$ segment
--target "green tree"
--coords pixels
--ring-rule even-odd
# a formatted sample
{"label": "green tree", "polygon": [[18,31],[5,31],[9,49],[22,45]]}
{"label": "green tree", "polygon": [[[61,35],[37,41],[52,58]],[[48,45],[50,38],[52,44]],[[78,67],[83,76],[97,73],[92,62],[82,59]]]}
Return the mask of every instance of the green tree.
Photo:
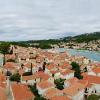
{"label": "green tree", "polygon": [[60,89],[60,90],[64,89],[64,83],[65,79],[63,79],[59,78],[59,79],[54,80],[54,82],[56,86],[56,88]]}
{"label": "green tree", "polygon": [[72,63],[71,62],[72,68],[75,72],[74,71],[74,76],[78,78],[78,79],[82,79],[83,77],[81,74],[81,72],[79,64],[75,63],[77,62],[73,62]]}
{"label": "green tree", "polygon": [[39,97],[40,96],[37,89],[36,84],[32,85],[29,85],[29,87],[31,91],[34,95]]}
{"label": "green tree", "polygon": [[71,65],[72,65],[72,69],[76,71],[76,70],[79,71],[80,69],[79,63],[78,65],[76,62],[72,62]]}
{"label": "green tree", "polygon": [[9,52],[9,50],[10,44],[5,42],[2,42],[0,45],[0,54],[1,52],[4,56],[4,57],[3,61],[4,59],[3,64],[4,66],[5,62],[5,54],[8,54]]}
{"label": "green tree", "polygon": [[100,94],[99,96],[94,94],[90,95],[87,99],[88,100],[100,100]]}
{"label": "green tree", "polygon": [[85,67],[84,70],[84,72],[88,72],[87,67]]}
{"label": "green tree", "polygon": [[22,77],[18,74],[20,73],[17,73],[10,76],[10,81],[13,81],[20,82],[21,78]]}
{"label": "green tree", "polygon": [[47,100],[47,99],[41,96],[39,97],[36,96],[34,99],[35,100]]}
{"label": "green tree", "polygon": [[79,79],[83,79],[83,76],[82,76],[80,71],[75,71],[74,74],[75,77]]}
{"label": "green tree", "polygon": [[39,94],[37,89],[36,84],[32,85],[29,85],[29,87],[31,91],[35,96],[35,99],[33,100],[47,100],[45,98],[40,95]]}

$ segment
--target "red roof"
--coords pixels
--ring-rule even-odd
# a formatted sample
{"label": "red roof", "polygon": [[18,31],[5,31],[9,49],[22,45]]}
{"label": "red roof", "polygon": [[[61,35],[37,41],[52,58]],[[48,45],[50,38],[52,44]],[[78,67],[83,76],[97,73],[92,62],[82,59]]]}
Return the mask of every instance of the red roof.
{"label": "red roof", "polygon": [[77,83],[72,84],[70,87],[63,89],[63,93],[70,96],[74,96],[82,90],[85,89],[85,85],[77,82]]}
{"label": "red roof", "polygon": [[6,76],[4,74],[0,74],[0,87],[5,88],[6,88],[7,83],[6,82]]}
{"label": "red roof", "polygon": [[100,77],[91,75],[84,75],[84,79],[87,80],[88,80],[89,84],[90,83],[100,84]]}
{"label": "red roof", "polygon": [[55,96],[50,99],[52,100],[72,100],[66,96]]}
{"label": "red roof", "polygon": [[93,71],[94,72],[98,74],[99,72],[100,74],[100,68],[94,68]]}
{"label": "red roof", "polygon": [[11,86],[14,97],[14,100],[29,100],[34,99],[34,96],[30,90],[27,85],[22,84],[18,83],[17,85],[17,83],[13,83]]}
{"label": "red roof", "polygon": [[84,84],[86,88],[89,84],[88,80],[81,79],[83,80],[79,80],[79,83],[83,84],[83,86]]}
{"label": "red roof", "polygon": [[49,99],[53,97],[58,95],[62,95],[63,93],[63,92],[55,88],[53,88],[46,90],[46,91],[44,95],[45,97]]}
{"label": "red roof", "polygon": [[46,65],[46,68],[50,70],[56,67],[57,67],[57,65],[52,63],[48,65]]}
{"label": "red roof", "polygon": [[2,82],[6,81],[6,76],[4,74],[0,74],[0,82]]}
{"label": "red roof", "polygon": [[41,71],[38,72],[34,74],[37,78],[40,78],[44,80],[48,80],[50,77],[51,76]]}
{"label": "red roof", "polygon": [[54,87],[54,84],[48,81],[43,81],[39,83],[36,85],[42,89],[46,89],[49,88]]}
{"label": "red roof", "polygon": [[66,79],[64,83],[68,83],[69,82],[71,84],[77,83],[79,80],[75,77],[73,78],[67,80]]}
{"label": "red roof", "polygon": [[71,65],[69,63],[65,62],[60,66],[60,67],[64,69],[67,68],[71,68]]}
{"label": "red roof", "polygon": [[61,71],[62,76],[63,75],[66,75],[72,73],[74,73],[74,71],[69,69],[64,70],[66,71]]}
{"label": "red roof", "polygon": [[0,100],[7,100],[7,98],[6,93],[4,89],[0,87]]}
{"label": "red roof", "polygon": [[7,60],[10,59],[15,59],[15,55],[13,54],[6,54],[5,57]]}
{"label": "red roof", "polygon": [[6,69],[13,69],[17,68],[17,64],[13,62],[6,62],[4,66]]}

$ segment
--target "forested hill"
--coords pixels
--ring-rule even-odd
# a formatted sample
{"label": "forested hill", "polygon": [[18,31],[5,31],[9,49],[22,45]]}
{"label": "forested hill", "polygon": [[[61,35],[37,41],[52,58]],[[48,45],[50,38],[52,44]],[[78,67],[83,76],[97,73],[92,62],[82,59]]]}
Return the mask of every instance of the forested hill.
{"label": "forested hill", "polygon": [[0,45],[2,45],[2,43],[4,44],[3,45],[9,44],[10,46],[10,44],[22,46],[27,47],[31,46],[34,47],[43,48],[44,49],[53,47],[50,45],[55,45],[56,44],[57,45],[62,42],[65,43],[72,41],[70,42],[76,42],[80,43],[85,42],[89,42],[95,40],[99,40],[100,38],[100,32],[95,32],[93,33],[88,33],[76,36],[72,37],[71,36],[58,39],[54,39],[44,40],[35,40],[23,41],[15,42],[1,42]]}
{"label": "forested hill", "polygon": [[96,32],[92,33],[88,33],[76,36],[75,36],[71,38],[73,40],[71,41],[82,42],[90,42],[91,41],[100,39],[100,32]]}

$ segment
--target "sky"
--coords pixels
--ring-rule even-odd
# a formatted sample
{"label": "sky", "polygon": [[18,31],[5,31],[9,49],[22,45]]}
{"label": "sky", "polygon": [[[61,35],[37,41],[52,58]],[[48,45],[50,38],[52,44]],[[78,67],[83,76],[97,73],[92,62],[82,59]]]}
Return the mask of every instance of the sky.
{"label": "sky", "polygon": [[12,41],[26,40],[38,40],[42,39],[59,38],[72,35],[76,35],[84,33],[99,31],[100,31],[100,0],[0,0],[0,41],[7,41],[14,40]]}

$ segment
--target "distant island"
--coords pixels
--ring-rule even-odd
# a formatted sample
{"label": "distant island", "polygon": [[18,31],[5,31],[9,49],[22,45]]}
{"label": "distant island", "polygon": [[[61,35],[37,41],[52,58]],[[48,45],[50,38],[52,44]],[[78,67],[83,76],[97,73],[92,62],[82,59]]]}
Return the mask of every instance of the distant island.
{"label": "distant island", "polygon": [[35,47],[43,49],[56,48],[68,48],[77,49],[81,50],[79,49],[85,50],[100,51],[100,32],[94,32],[92,33],[86,33],[81,35],[73,36],[64,37],[59,39],[55,39],[43,40],[36,40],[22,41],[14,42],[16,41],[10,42],[6,42],[2,41],[4,42],[1,41],[0,43],[11,45],[11,44],[13,45],[17,45],[25,47]]}

